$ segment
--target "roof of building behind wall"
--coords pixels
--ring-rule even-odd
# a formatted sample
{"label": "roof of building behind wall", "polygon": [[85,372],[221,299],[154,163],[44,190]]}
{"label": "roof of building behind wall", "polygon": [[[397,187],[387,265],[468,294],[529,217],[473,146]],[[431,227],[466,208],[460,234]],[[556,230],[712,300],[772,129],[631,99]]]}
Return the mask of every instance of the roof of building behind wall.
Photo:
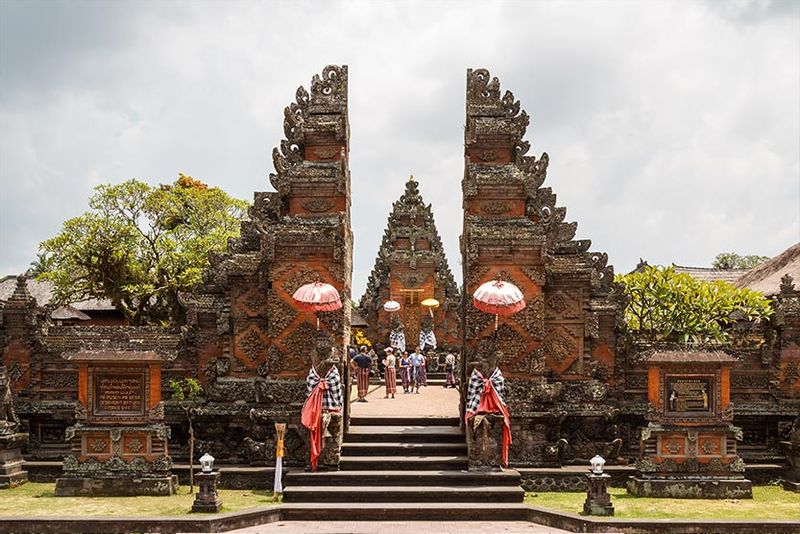
{"label": "roof of building behind wall", "polygon": [[688,274],[698,280],[709,282],[718,281],[725,281],[730,283],[734,283],[738,279],[749,271],[749,269],[719,269],[708,267],[698,267],[682,266],[673,264],[675,272]]}
{"label": "roof of building behind wall", "polygon": [[[26,282],[28,293],[35,299],[38,306],[45,306],[51,303],[54,291],[52,282],[45,280],[39,280],[29,276]],[[69,306],[75,310],[86,311],[112,311],[116,310],[110,300],[106,299],[89,299],[80,302],[70,303]],[[8,300],[13,293],[17,284],[17,275],[11,275],[0,278],[0,302],[4,302]]]}
{"label": "roof of building behind wall", "polygon": [[753,289],[769,296],[780,293],[781,278],[788,274],[792,277],[795,283],[800,283],[800,241],[788,248],[780,254],[754,268],[735,281],[736,287]]}

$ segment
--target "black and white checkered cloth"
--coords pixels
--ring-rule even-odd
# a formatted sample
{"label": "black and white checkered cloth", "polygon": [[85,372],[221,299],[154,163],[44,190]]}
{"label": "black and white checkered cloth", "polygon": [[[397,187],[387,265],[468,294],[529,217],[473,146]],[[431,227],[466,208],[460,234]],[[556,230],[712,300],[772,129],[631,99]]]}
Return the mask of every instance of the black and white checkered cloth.
{"label": "black and white checkered cloth", "polygon": [[389,335],[389,339],[390,345],[401,352],[406,351],[406,344],[404,332],[400,331],[391,331]]}
{"label": "black and white checkered cloth", "polygon": [[419,347],[425,349],[426,345],[430,346],[434,349],[436,349],[437,343],[435,335],[432,329],[430,330],[421,330],[419,336]]}
{"label": "black and white checkered cloth", "polygon": [[[342,410],[343,403],[341,377],[337,368],[334,364],[328,372],[324,380],[327,382],[328,388],[324,391],[322,408],[329,410]],[[310,370],[306,380],[307,388],[307,395],[310,395],[314,389],[322,380],[313,366]]]}
{"label": "black and white checkered cloth", "polygon": [[[484,388],[485,377],[476,369],[474,368],[469,380],[466,398],[466,413],[473,413],[479,408],[481,396]],[[504,379],[498,366],[489,379],[496,392],[501,401],[505,404],[504,395]]]}

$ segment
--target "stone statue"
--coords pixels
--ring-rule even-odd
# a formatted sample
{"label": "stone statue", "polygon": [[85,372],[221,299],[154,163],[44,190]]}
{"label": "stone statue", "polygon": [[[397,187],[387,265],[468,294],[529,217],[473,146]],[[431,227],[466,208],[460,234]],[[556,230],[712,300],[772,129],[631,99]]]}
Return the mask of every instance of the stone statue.
{"label": "stone statue", "polygon": [[15,411],[11,391],[11,382],[5,366],[0,366],[0,435],[9,435],[17,433],[19,429],[20,423],[19,419]]}

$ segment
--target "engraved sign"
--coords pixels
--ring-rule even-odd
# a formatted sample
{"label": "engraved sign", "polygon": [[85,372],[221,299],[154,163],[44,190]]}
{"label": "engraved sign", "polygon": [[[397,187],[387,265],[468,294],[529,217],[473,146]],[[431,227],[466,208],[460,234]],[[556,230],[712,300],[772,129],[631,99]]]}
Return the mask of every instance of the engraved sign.
{"label": "engraved sign", "polygon": [[666,411],[673,413],[711,413],[713,401],[713,377],[683,376],[667,376],[666,381]]}
{"label": "engraved sign", "polygon": [[143,373],[131,373],[107,372],[105,373],[95,373],[94,378],[94,413],[101,414],[145,415],[145,381]]}

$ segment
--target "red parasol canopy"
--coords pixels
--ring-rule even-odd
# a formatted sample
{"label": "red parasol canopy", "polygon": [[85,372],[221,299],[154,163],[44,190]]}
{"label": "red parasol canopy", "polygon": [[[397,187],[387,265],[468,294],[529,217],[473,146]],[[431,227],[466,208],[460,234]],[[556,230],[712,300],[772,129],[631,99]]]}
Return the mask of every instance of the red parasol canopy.
{"label": "red parasol canopy", "polygon": [[342,304],[339,293],[333,285],[318,281],[301,286],[294,294],[293,299],[297,308],[302,311],[312,311],[316,312],[325,311],[332,311],[342,308]]}
{"label": "red parasol canopy", "polygon": [[515,313],[525,308],[526,304],[523,294],[518,287],[511,283],[499,280],[490,280],[479,287],[473,294],[473,304],[477,309],[491,314],[507,316]]}

